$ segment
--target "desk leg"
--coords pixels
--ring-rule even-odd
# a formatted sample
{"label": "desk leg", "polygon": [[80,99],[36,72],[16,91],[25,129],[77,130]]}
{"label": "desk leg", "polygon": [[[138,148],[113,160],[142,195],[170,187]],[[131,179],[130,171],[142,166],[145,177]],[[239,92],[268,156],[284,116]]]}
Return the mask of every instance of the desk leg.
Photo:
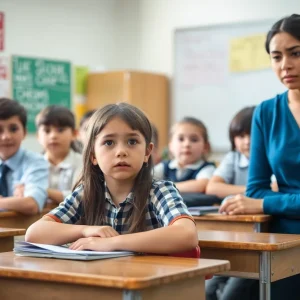
{"label": "desk leg", "polygon": [[255,223],[254,228],[256,233],[257,232],[262,232],[261,223]]}
{"label": "desk leg", "polygon": [[260,283],[260,288],[259,286],[260,292],[260,300],[271,300],[271,253],[269,252],[261,252],[260,257],[259,279]]}
{"label": "desk leg", "polygon": [[124,289],[123,294],[122,300],[141,300],[142,298],[139,291],[125,290]]}

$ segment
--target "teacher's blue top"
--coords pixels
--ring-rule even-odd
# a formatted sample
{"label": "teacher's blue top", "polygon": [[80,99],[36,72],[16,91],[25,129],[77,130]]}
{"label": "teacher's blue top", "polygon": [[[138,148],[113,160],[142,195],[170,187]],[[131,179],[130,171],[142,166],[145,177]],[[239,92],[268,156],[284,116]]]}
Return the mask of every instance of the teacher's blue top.
{"label": "teacher's blue top", "polygon": [[[251,133],[251,150],[248,180],[246,195],[258,199],[264,199],[263,204],[263,209],[265,214],[273,215],[273,220],[271,223],[271,232],[300,234],[300,128],[289,108],[288,103],[288,91],[262,103],[256,109],[253,117]],[[276,177],[280,192],[273,192],[270,187],[270,178],[273,173]]]}

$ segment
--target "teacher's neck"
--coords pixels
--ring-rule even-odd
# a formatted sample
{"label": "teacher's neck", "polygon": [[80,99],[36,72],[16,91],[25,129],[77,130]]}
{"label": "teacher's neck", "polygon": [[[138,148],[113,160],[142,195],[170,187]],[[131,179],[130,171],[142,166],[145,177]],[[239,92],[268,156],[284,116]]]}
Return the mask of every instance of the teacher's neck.
{"label": "teacher's neck", "polygon": [[294,90],[289,90],[288,94],[289,102],[292,103],[292,102],[296,104],[296,103],[299,104],[300,104],[300,89],[292,89]]}

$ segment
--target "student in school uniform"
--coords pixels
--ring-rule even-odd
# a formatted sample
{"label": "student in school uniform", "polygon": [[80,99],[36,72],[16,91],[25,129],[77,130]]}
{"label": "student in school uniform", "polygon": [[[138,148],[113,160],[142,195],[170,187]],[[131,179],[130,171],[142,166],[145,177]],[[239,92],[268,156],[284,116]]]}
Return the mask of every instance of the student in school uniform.
{"label": "student in school uniform", "polygon": [[246,187],[248,176],[248,170],[250,146],[250,138],[252,118],[255,106],[250,107],[245,107],[236,114],[232,120],[229,127],[229,137],[231,145],[231,150],[224,158],[214,173],[207,186],[206,193],[215,195],[220,198],[224,198],[228,196],[243,193],[246,191]]}
{"label": "student in school uniform", "polygon": [[[251,155],[249,167],[249,175],[245,197],[240,195],[227,200],[220,208],[220,212],[230,214],[246,214],[265,213],[273,216],[270,226],[270,231],[276,233],[300,234],[300,157],[299,153],[300,145],[299,131],[300,123],[300,15],[295,14],[277,21],[268,33],[266,41],[266,49],[270,56],[273,70],[281,82],[287,87],[287,91],[263,102],[256,108],[253,119],[251,137]],[[299,299],[300,274],[291,277],[272,283],[271,288],[271,300],[284,299]],[[273,192],[270,187],[270,177],[272,173],[276,176],[279,192]],[[253,299],[258,299],[258,281],[253,281],[252,291],[255,291]],[[246,293],[239,298],[248,299]]]}
{"label": "student in school uniform", "polygon": [[49,186],[47,192],[49,201],[55,204],[60,203],[67,196],[71,193],[72,188],[78,179],[82,168],[82,155],[78,153],[75,144],[76,137],[75,120],[73,113],[66,107],[56,105],[52,105],[42,110],[36,117],[36,126],[38,130],[38,139],[44,150],[44,156],[47,161],[49,161]]}
{"label": "student in school uniform", "polygon": [[87,136],[88,140],[84,153],[84,172],[75,190],[55,209],[27,229],[26,241],[58,245],[72,242],[71,249],[76,250],[85,249],[103,251],[123,250],[152,253],[171,253],[192,250],[198,245],[197,232],[194,222],[177,190],[172,182],[166,181],[152,181],[152,160],[151,153],[153,146],[151,125],[144,113],[137,108],[127,103],[120,103],[107,105],[95,112],[90,120]]}
{"label": "student in school uniform", "polygon": [[170,180],[176,183],[176,187],[183,193],[204,193],[208,182],[212,175],[215,169],[214,163],[207,160],[207,157],[210,152],[210,145],[208,136],[208,132],[202,121],[192,117],[185,117],[184,119],[174,125],[171,130],[171,139],[169,145],[169,149],[171,154],[174,158],[170,160],[163,161],[154,168],[154,176],[158,179]]}
{"label": "student in school uniform", "polygon": [[13,210],[25,214],[35,214],[42,210],[46,201],[47,196],[48,178],[48,164],[42,156],[22,148],[21,144],[26,135],[27,113],[23,106],[16,101],[6,98],[0,98],[0,198],[0,210]]}

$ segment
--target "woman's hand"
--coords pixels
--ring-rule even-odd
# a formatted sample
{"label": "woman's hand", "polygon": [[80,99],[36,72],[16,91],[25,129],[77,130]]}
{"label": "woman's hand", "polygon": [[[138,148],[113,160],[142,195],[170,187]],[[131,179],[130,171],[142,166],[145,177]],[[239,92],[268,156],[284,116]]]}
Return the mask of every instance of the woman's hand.
{"label": "woman's hand", "polygon": [[82,234],[84,238],[95,237],[108,238],[112,237],[117,236],[120,234],[110,226],[85,226],[83,230]]}
{"label": "woman's hand", "polygon": [[220,213],[224,213],[229,215],[246,214],[259,214],[263,213],[263,199],[255,199],[247,197],[241,194],[237,194],[239,195],[234,196],[231,198],[225,200],[220,207],[219,211]]}
{"label": "woman's hand", "polygon": [[116,250],[113,242],[114,238],[109,238],[93,237],[90,237],[86,238],[81,238],[74,242],[69,248],[69,249],[74,250],[84,250],[103,251],[112,251]]}

